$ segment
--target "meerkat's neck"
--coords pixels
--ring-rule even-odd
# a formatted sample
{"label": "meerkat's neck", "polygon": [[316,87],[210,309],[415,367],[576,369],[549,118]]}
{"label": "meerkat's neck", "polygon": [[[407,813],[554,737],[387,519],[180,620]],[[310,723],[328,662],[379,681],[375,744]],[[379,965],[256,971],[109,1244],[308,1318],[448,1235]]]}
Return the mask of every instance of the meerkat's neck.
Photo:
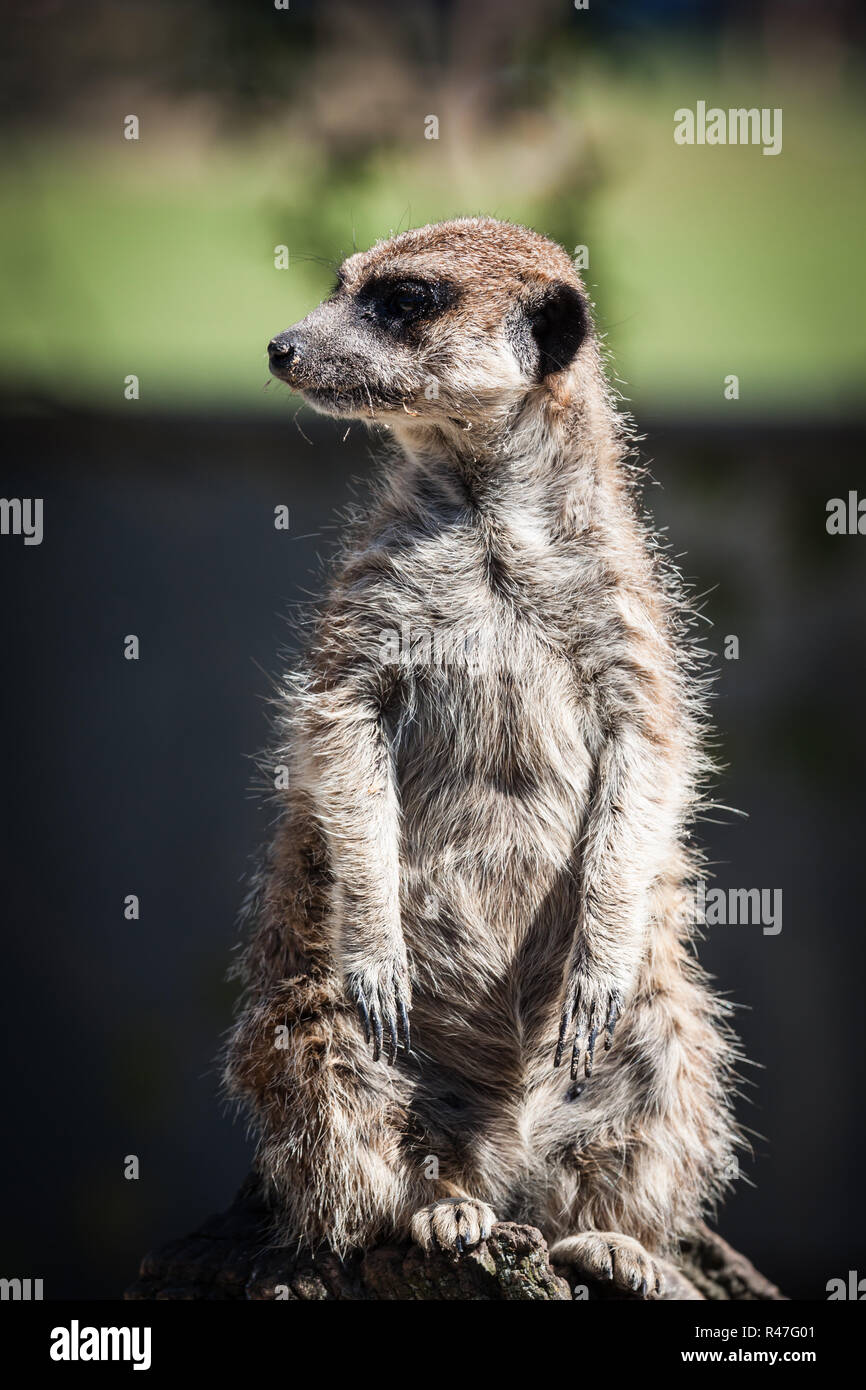
{"label": "meerkat's neck", "polygon": [[501,421],[467,425],[459,421],[442,425],[402,423],[393,430],[404,454],[391,493],[407,500],[434,490],[444,501],[492,520],[519,519],[539,525],[552,535],[572,535],[597,524],[619,506],[622,484],[619,465],[622,449],[616,427],[616,417],[605,401],[576,408],[559,404],[546,395],[527,399]]}

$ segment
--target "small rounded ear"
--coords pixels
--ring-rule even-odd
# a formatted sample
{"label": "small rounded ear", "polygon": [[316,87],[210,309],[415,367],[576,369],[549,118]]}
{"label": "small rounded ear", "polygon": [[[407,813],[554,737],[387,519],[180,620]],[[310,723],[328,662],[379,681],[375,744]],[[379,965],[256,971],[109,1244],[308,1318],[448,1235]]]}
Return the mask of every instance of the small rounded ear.
{"label": "small rounded ear", "polygon": [[531,301],[528,311],[531,331],[539,353],[539,377],[543,378],[568,366],[576,355],[588,332],[588,313],[583,297],[577,289],[564,282],[558,281],[552,283]]}

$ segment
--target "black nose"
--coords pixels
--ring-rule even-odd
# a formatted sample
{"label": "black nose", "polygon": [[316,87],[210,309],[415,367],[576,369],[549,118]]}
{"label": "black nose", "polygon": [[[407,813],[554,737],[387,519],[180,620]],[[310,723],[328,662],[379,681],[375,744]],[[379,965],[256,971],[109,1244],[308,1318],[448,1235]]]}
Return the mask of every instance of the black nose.
{"label": "black nose", "polygon": [[268,353],[271,366],[281,369],[285,369],[298,359],[300,355],[297,342],[288,332],[273,337],[268,346]]}

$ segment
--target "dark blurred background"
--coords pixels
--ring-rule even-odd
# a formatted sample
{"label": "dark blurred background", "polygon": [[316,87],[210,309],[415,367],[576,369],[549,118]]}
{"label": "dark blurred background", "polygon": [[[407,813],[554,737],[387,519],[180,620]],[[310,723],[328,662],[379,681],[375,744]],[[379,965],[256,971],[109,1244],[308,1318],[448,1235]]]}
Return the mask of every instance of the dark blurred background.
{"label": "dark blurred background", "polygon": [[[119,1297],[145,1249],[186,1230],[229,1199],[249,1164],[250,1143],[219,1106],[216,1057],[235,993],[225,980],[249,858],[269,829],[253,791],[253,757],[267,741],[269,695],[293,647],[291,615],[316,594],[353,480],[369,472],[376,441],[360,427],[320,421],[266,376],[265,343],[318,301],[342,255],[406,225],[477,211],[522,220],[590,254],[587,272],[619,382],[645,433],[644,456],[658,482],[646,499],[706,604],[706,643],[720,658],[714,713],[727,766],[718,800],[749,815],[719,814],[702,832],[719,886],[783,890],[783,929],[773,937],[750,925],[711,928],[700,956],[741,1009],[738,1024],[750,1059],[738,1108],[754,1144],[718,1228],[793,1296],[822,1299],[828,1279],[866,1271],[863,1183],[864,767],[863,679],[866,537],[827,535],[826,501],[866,490],[861,159],[866,128],[861,18],[854,3],[593,3],[587,12],[563,3],[302,3],[284,11],[227,0],[76,5],[4,4],[0,170],[2,496],[44,498],[43,544],[2,535],[5,767],[2,850],[7,996],[0,1276],[44,1278],[46,1297]],[[696,104],[783,108],[784,152],[765,158],[758,147],[677,147],[673,110]],[[128,633],[141,638],[140,661],[122,659]],[[141,896],[141,920],[123,918],[129,893]],[[276,505],[290,507],[290,531],[273,528]],[[139,116],[140,140],[122,139],[127,115]],[[140,1157],[140,1179],[123,1178],[128,1154]],[[439,116],[439,141],[423,138],[428,115]],[[739,637],[739,660],[722,658],[729,634]],[[127,375],[139,377],[139,399],[123,398]],[[740,377],[739,399],[724,396],[728,374]],[[278,245],[289,247],[288,270],[274,268]]]}

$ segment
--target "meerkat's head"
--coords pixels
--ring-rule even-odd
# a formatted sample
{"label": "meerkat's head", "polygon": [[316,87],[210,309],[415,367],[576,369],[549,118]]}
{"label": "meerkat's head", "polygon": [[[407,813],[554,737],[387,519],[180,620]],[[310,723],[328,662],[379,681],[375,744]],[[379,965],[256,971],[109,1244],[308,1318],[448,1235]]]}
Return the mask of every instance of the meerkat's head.
{"label": "meerkat's head", "polygon": [[591,320],[584,289],[564,249],[533,231],[491,219],[473,218],[436,224],[407,232],[344,261],[331,296],[299,323],[274,337],[268,346],[270,370],[321,412],[338,416],[380,420],[394,427],[466,426],[511,414],[532,393],[565,401],[581,388],[580,360],[590,354]]}

